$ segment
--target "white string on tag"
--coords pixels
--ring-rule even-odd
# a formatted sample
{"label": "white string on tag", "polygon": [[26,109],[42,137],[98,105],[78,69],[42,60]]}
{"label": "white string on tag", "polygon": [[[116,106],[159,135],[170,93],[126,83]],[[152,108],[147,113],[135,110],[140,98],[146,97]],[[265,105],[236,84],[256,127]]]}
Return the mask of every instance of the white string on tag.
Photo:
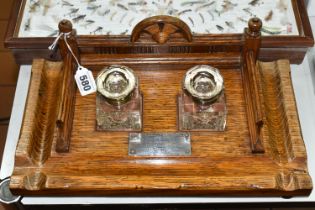
{"label": "white string on tag", "polygon": [[77,69],[76,73],[74,77],[81,95],[83,96],[87,95],[96,91],[96,87],[95,80],[94,80],[92,72],[86,68],[80,65],[79,61],[73,51],[67,40],[71,32],[67,33],[65,33],[61,32],[56,38],[52,44],[48,47],[49,50],[53,50],[57,45],[59,40],[62,36],[64,36],[64,40],[66,45],[68,49],[75,61],[77,65]]}
{"label": "white string on tag", "polygon": [[56,49],[54,48],[56,47],[59,40],[64,33],[61,32],[56,38],[52,44],[47,48],[50,50]]}
{"label": "white string on tag", "polygon": [[68,36],[72,33],[71,32],[65,33],[61,32],[56,38],[52,44],[48,47],[49,50],[53,50],[56,47],[59,40],[62,36],[64,36],[64,40],[69,51],[72,55],[76,62],[78,66],[78,68],[82,67],[79,62],[72,49],[67,40]]}

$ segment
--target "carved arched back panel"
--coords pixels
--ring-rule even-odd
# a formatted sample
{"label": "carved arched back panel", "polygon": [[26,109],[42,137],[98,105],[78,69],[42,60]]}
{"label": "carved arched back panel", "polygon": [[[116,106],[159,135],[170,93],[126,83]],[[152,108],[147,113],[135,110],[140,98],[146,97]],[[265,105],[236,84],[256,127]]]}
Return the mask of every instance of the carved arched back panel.
{"label": "carved arched back panel", "polygon": [[147,18],[140,22],[136,25],[132,32],[131,38],[131,42],[135,42],[139,40],[141,34],[145,33],[151,35],[152,39],[156,41],[157,43],[162,44],[166,43],[172,35],[177,34],[181,35],[184,38],[189,42],[193,41],[192,40],[192,34],[190,29],[188,25],[184,22],[178,18],[170,16],[152,16],[154,17]]}

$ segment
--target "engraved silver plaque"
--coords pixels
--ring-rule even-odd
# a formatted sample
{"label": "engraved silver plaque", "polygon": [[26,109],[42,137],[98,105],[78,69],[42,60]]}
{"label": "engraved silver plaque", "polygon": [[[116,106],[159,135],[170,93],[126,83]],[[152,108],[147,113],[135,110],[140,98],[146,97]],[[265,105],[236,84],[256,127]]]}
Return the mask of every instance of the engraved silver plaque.
{"label": "engraved silver plaque", "polygon": [[129,155],[132,156],[191,156],[191,149],[190,134],[188,133],[183,132],[179,133],[129,133]]}

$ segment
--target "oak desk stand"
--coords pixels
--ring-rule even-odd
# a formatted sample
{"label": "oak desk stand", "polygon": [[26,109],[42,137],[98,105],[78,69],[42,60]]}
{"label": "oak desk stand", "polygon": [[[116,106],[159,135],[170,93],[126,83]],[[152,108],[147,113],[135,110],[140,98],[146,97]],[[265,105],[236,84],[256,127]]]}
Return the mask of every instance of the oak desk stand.
{"label": "oak desk stand", "polygon": [[[216,195],[287,196],[308,195],[312,188],[312,182],[307,170],[305,149],[300,129],[290,77],[289,62],[284,60],[267,63],[257,61],[261,39],[260,33],[261,21],[255,17],[249,21],[249,28],[245,29],[242,48],[240,52],[208,53],[149,54],[109,54],[79,53],[71,23],[62,20],[59,25],[60,32],[69,34],[68,41],[75,54],[79,57],[82,65],[92,70],[95,76],[104,65],[119,64],[131,67],[139,78],[144,100],[143,117],[143,132],[177,132],[176,117],[176,96],[181,90],[180,79],[191,66],[202,64],[213,65],[220,70],[225,82],[225,89],[228,114],[226,131],[222,132],[191,132],[192,155],[188,157],[128,157],[128,132],[96,132],[95,127],[95,93],[81,98],[75,86],[73,76],[76,67],[73,58],[67,49],[63,37],[58,41],[63,62],[51,62],[43,60],[35,60],[33,64],[32,77],[21,134],[16,153],[15,167],[11,180],[10,187],[13,193],[23,195],[184,195]],[[189,42],[195,39],[188,28],[179,19],[163,16],[156,16],[140,22],[135,28],[130,38],[130,45],[140,42],[151,42],[167,48],[169,40],[174,38]]]}

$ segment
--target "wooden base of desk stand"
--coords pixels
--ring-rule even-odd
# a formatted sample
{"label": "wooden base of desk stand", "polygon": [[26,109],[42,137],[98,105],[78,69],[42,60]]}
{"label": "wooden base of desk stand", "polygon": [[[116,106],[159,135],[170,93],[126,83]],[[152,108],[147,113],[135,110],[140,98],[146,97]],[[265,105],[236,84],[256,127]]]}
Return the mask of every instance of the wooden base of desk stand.
{"label": "wooden base of desk stand", "polygon": [[[131,67],[139,79],[140,88],[143,94],[143,132],[177,132],[176,117],[176,97],[182,88],[180,80],[189,68],[195,65],[205,64],[212,65],[219,69],[225,81],[225,91],[228,114],[225,132],[191,132],[192,155],[183,157],[140,157],[128,156],[128,132],[98,132],[95,127],[95,93],[81,98],[77,90],[73,104],[65,114],[73,113],[73,120],[66,121],[72,124],[72,129],[63,133],[69,137],[70,149],[67,153],[55,151],[58,146],[59,128],[53,123],[58,118],[62,96],[67,96],[55,82],[64,81],[58,72],[65,76],[60,63],[53,64],[40,60],[34,60],[32,77],[20,139],[17,147],[14,172],[11,178],[10,188],[14,194],[25,195],[85,195],[89,196],[112,195],[184,195],[195,196],[199,195],[228,196],[285,196],[308,195],[312,189],[312,182],[307,169],[307,158],[304,143],[302,139],[290,75],[290,65],[288,61],[282,60],[269,63],[256,62],[259,49],[259,21],[253,20],[245,34],[243,51],[238,53],[191,54],[163,55],[149,56],[80,54],[82,64],[92,70],[95,76],[105,66],[115,63]],[[66,59],[63,64],[68,66]],[[56,100],[53,100],[56,91]]]}

